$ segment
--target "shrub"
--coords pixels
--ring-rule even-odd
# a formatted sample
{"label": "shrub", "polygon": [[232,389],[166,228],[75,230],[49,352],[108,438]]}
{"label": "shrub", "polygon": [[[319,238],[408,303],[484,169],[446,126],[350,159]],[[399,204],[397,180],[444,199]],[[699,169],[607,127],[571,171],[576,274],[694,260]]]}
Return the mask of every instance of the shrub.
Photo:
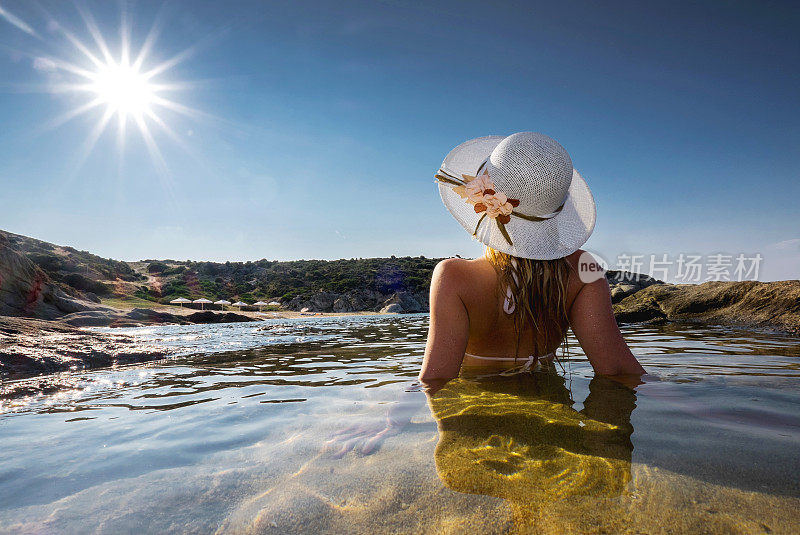
{"label": "shrub", "polygon": [[101,282],[90,279],[78,273],[70,273],[63,278],[64,282],[75,289],[86,292],[91,292],[100,295],[110,295],[112,288]]}
{"label": "shrub", "polygon": [[161,262],[153,262],[148,265],[147,269],[149,273],[162,273],[168,269],[167,265]]}

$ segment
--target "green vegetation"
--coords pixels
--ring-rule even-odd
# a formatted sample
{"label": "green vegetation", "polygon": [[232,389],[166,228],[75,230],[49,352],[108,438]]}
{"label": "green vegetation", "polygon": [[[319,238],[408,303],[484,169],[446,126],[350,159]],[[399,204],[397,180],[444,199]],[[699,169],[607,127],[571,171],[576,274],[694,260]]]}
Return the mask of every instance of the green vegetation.
{"label": "green vegetation", "polygon": [[429,285],[432,271],[439,260],[422,257],[400,257],[363,259],[276,261],[265,260],[222,263],[150,259],[140,262],[127,262],[107,259],[68,247],[62,247],[22,236],[4,233],[13,247],[21,251],[54,281],[73,294],[91,292],[105,298],[130,298],[142,303],[167,303],[176,297],[240,300],[251,302],[259,300],[290,300],[296,297],[307,298],[321,292],[343,293],[356,290],[373,290],[387,295],[397,291],[426,292]]}
{"label": "green vegetation", "polygon": [[111,287],[103,282],[91,279],[79,273],[67,273],[61,280],[68,285],[80,291],[87,292],[91,292],[99,296],[109,295],[111,292]]}
{"label": "green vegetation", "polygon": [[175,273],[180,268],[184,269],[162,284],[160,301],[165,302],[178,297],[194,298],[202,295],[213,300],[233,297],[246,301],[269,299],[289,300],[295,297],[309,297],[322,291],[339,293],[363,289],[374,290],[386,294],[402,290],[415,292],[428,290],[432,271],[438,260],[421,257],[405,257],[401,258],[381,258],[326,261],[320,260],[235,262],[218,263],[208,262],[172,262],[173,268],[163,273]]}
{"label": "green vegetation", "polygon": [[168,270],[170,268],[162,262],[155,261],[151,263],[147,266],[147,271],[150,273],[158,273],[160,274]]}

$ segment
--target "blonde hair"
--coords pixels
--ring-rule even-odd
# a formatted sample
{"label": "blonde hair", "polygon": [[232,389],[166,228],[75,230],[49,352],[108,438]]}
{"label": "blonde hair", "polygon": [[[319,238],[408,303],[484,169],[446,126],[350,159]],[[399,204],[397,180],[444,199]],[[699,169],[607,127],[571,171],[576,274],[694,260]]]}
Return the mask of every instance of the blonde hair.
{"label": "blonde hair", "polygon": [[517,257],[486,247],[486,257],[495,268],[499,277],[499,290],[504,294],[510,290],[510,301],[515,306],[512,314],[517,335],[517,357],[522,335],[529,325],[532,330],[535,355],[542,356],[560,346],[567,351],[566,336],[569,323],[567,312],[567,284],[570,268],[565,258],[550,260],[536,260]]}

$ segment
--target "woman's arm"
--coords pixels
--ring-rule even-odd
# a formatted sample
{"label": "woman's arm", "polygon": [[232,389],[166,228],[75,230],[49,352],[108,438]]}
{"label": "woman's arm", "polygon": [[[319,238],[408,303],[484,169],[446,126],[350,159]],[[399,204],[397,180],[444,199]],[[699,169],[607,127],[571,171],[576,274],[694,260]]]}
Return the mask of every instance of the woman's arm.
{"label": "woman's arm", "polygon": [[424,358],[419,376],[420,381],[431,385],[457,377],[461,367],[469,336],[469,321],[467,309],[460,296],[459,288],[467,281],[461,259],[448,259],[439,263],[433,272],[430,291],[430,324]]}
{"label": "woman's arm", "polygon": [[595,372],[604,375],[641,375],[646,373],[628,347],[621,334],[613,314],[609,287],[606,279],[603,277],[599,280],[584,285],[576,297],[569,313],[569,319],[572,330],[578,339]]}

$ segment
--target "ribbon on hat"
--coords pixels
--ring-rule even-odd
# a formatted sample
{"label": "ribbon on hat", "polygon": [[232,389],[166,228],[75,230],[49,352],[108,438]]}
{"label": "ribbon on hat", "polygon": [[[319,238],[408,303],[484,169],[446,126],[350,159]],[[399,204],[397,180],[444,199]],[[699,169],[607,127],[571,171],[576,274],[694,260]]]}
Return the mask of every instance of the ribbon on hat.
{"label": "ribbon on hat", "polygon": [[531,216],[514,210],[521,202],[517,199],[511,199],[504,193],[497,190],[485,166],[487,159],[479,167],[475,176],[463,174],[459,178],[441,168],[435,177],[438,181],[451,187],[453,191],[474,207],[476,213],[483,213],[478,222],[472,235],[476,238],[479,227],[487,216],[495,221],[501,233],[508,244],[514,246],[505,226],[513,216],[532,222],[539,222],[548,220],[558,214],[564,208],[564,203],[553,212],[545,216]]}

